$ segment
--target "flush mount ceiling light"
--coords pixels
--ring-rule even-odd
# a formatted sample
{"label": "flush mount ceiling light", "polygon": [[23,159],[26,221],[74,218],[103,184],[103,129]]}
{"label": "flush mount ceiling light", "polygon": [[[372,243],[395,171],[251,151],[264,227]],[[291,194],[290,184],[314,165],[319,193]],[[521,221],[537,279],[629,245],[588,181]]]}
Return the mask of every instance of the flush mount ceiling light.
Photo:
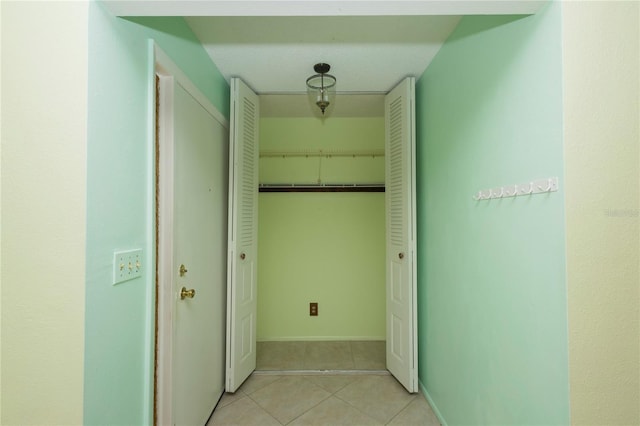
{"label": "flush mount ceiling light", "polygon": [[327,74],[330,69],[330,65],[325,63],[319,63],[314,66],[314,70],[317,74],[310,77],[306,80],[307,89],[309,94],[320,109],[324,116],[326,108],[331,104],[335,95],[335,91],[336,79],[333,75]]}

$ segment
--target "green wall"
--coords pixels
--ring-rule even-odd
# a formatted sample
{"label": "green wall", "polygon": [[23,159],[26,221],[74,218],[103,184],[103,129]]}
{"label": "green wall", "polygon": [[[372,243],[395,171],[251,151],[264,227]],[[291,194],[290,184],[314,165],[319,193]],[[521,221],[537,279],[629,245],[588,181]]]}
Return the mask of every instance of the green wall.
{"label": "green wall", "polygon": [[[228,114],[228,86],[182,18],[148,18],[129,21],[113,17],[98,3],[92,1],[89,12],[89,93],[88,106],[86,294],[84,401],[84,424],[152,424],[153,376],[153,340],[155,287],[153,201],[154,193],[153,68],[149,45],[151,37],[173,59],[221,112]],[[111,286],[113,250],[143,248],[145,258],[143,277]]]}
{"label": "green wall", "polygon": [[[259,197],[258,340],[323,340],[362,339],[381,340],[385,338],[385,228],[384,193],[261,193]],[[384,150],[384,122],[382,117],[364,118],[329,118],[325,120],[314,118],[262,118],[260,124],[261,153],[329,150]],[[384,157],[266,157],[260,159],[260,183],[317,183],[319,175],[323,183],[384,182]],[[316,318],[308,316],[309,302],[319,302],[319,314]]]}
{"label": "green wall", "polygon": [[[559,3],[552,3],[537,15],[528,17],[465,17],[417,83],[419,314],[419,379],[442,422],[449,425],[476,424],[565,424],[569,423],[563,171],[560,22]],[[477,202],[471,199],[477,190],[555,176],[560,178],[559,193]]]}
{"label": "green wall", "polygon": [[[382,117],[330,117],[324,120],[315,118],[263,118],[260,123],[260,149],[262,153],[273,152],[301,152],[307,151],[342,152],[347,151],[366,152],[384,152],[384,122]],[[335,183],[384,183],[384,156],[347,157],[333,156],[329,158],[308,157],[284,158],[280,156],[264,157],[260,159],[259,179],[261,183],[285,183],[289,182],[302,183]]]}

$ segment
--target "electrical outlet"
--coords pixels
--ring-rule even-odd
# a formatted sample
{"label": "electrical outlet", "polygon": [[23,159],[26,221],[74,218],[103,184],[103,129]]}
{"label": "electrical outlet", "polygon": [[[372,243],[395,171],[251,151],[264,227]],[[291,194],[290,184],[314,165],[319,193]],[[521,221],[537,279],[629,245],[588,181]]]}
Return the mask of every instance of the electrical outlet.
{"label": "electrical outlet", "polygon": [[136,250],[120,251],[114,252],[113,263],[113,285],[114,285],[142,276],[142,249],[134,249]]}
{"label": "electrical outlet", "polygon": [[309,306],[309,315],[312,316],[318,316],[318,303],[316,302],[311,302]]}

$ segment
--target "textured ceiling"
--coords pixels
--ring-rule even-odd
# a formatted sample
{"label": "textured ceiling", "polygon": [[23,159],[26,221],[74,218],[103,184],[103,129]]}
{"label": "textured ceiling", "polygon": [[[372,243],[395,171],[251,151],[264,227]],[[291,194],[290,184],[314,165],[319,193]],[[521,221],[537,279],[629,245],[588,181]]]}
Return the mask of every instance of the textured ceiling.
{"label": "textured ceiling", "polygon": [[331,64],[331,72],[337,79],[337,92],[387,92],[405,76],[420,76],[459,21],[460,16],[319,16],[315,17],[189,17],[185,18],[225,78],[240,77],[258,93],[276,93],[305,92],[305,79],[313,73],[313,65],[319,61]]}

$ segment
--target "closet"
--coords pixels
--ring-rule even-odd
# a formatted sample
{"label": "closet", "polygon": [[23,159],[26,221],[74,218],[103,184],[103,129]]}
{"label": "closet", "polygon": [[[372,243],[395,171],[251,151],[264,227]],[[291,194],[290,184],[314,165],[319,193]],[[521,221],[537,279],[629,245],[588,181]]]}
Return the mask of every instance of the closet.
{"label": "closet", "polygon": [[[384,95],[338,95],[335,106],[323,117],[304,95],[261,95],[258,216],[258,245],[257,370],[385,370],[385,228]],[[317,315],[312,315],[311,303],[317,304]]]}
{"label": "closet", "polygon": [[[384,117],[377,115],[340,118],[339,113],[319,120],[299,114],[293,115],[259,115],[261,99],[237,77],[231,79],[229,240],[227,310],[227,361],[226,390],[233,393],[257,366],[258,342],[283,341],[298,342],[339,341],[350,340],[379,342],[385,336],[385,367],[410,392],[417,392],[416,238],[415,169],[415,79],[407,76],[384,97]],[[300,369],[353,369],[357,366],[305,366]],[[355,344],[360,354],[367,354],[366,347]],[[340,345],[336,343],[325,352],[335,353]],[[290,356],[293,348],[285,348],[280,351]],[[315,322],[324,311],[328,319]],[[355,360],[356,356],[351,352],[344,357]],[[384,179],[384,192],[380,192],[380,182]]]}

